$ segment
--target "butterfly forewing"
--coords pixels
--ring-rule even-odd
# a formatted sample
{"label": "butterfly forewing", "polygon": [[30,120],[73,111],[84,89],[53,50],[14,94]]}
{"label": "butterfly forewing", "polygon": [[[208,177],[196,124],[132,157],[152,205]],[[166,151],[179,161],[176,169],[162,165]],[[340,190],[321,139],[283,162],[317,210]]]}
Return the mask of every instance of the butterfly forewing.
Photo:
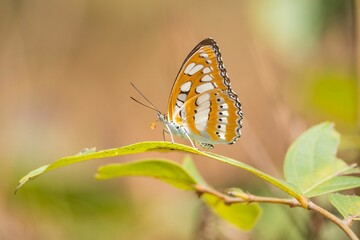
{"label": "butterfly forewing", "polygon": [[185,60],[178,74],[173,86],[170,96],[168,108],[168,115],[169,121],[184,127],[191,138],[201,143],[218,143],[234,143],[240,136],[241,121],[242,119],[241,105],[236,95],[230,87],[230,82],[223,64],[221,55],[218,47],[214,39],[208,38],[199,43],[190,53]]}
{"label": "butterfly forewing", "polygon": [[191,52],[187,57],[182,66],[177,76],[171,91],[168,108],[168,115],[171,121],[172,120],[175,112],[179,110],[186,100],[205,91],[217,88],[227,91],[229,82],[226,73],[226,71],[223,65],[219,49],[214,39],[208,38],[199,43]]}

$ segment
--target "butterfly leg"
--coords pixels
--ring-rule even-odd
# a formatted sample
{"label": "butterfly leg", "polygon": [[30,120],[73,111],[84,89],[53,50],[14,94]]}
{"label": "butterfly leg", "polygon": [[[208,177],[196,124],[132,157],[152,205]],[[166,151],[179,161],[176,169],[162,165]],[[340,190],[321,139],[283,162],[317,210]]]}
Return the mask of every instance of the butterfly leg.
{"label": "butterfly leg", "polygon": [[164,128],[162,132],[163,136],[163,141],[166,141],[165,133],[170,134],[170,132],[165,129]]}
{"label": "butterfly leg", "polygon": [[193,147],[194,148],[198,150],[198,149],[195,144],[195,140],[194,142],[190,137],[187,132],[185,132],[186,136],[190,142]]}
{"label": "butterfly leg", "polygon": [[170,130],[169,126],[166,124],[165,125],[167,129],[166,131],[164,128],[163,133],[164,139],[165,141],[165,137],[164,132],[168,132],[170,134],[172,143],[174,143],[174,140],[173,135]]}

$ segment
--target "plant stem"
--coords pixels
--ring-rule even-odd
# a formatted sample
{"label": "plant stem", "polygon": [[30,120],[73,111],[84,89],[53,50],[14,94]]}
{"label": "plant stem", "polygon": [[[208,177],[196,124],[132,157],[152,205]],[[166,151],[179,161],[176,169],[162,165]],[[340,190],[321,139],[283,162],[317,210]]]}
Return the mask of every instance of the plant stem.
{"label": "plant stem", "polygon": [[359,239],[349,226],[343,221],[331,213],[312,202],[310,200],[309,202],[309,210],[311,210],[315,211],[319,213],[333,222],[337,225],[348,235],[351,240],[359,240]]}
{"label": "plant stem", "polygon": [[246,203],[256,202],[261,203],[267,203],[280,204],[287,205],[291,207],[301,207],[308,210],[312,210],[320,214],[324,217],[328,219],[338,225],[351,240],[359,240],[359,239],[347,223],[334,215],[328,211],[319,206],[308,199],[307,200],[308,203],[306,207],[297,200],[298,199],[293,198],[289,199],[281,198],[266,197],[258,196],[243,192],[229,192],[232,196],[219,192],[214,189],[201,185],[196,185],[195,188],[199,195],[204,194],[210,194],[216,196],[221,199],[222,199],[225,204]]}

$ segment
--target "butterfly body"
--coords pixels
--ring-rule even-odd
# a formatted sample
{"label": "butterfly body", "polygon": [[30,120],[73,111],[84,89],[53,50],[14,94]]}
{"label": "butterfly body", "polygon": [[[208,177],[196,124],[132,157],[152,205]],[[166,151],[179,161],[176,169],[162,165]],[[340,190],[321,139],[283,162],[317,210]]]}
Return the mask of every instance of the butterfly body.
{"label": "butterfly body", "polygon": [[237,96],[230,86],[230,81],[225,70],[219,48],[215,41],[211,38],[207,38],[199,43],[190,53],[185,60],[177,76],[172,88],[169,100],[168,111],[167,115],[158,113],[159,120],[164,123],[166,129],[170,134],[173,142],[173,135],[177,135],[184,138],[188,138],[194,147],[196,146],[193,141],[198,142],[203,148],[213,148],[213,144],[234,144],[241,134],[242,121],[243,115],[241,109],[241,104]]}

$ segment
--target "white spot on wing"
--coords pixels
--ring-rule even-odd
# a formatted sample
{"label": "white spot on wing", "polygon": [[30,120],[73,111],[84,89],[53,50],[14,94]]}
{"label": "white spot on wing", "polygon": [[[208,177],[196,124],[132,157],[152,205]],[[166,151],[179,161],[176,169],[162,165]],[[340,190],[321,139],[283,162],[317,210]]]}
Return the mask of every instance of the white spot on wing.
{"label": "white spot on wing", "polygon": [[179,111],[181,111],[181,117],[182,119],[186,119],[186,113],[185,108],[183,108]]}
{"label": "white spot on wing", "polygon": [[207,67],[205,68],[201,71],[205,74],[210,73],[212,71],[211,67]]}
{"label": "white spot on wing", "polygon": [[208,54],[205,53],[201,53],[199,56],[203,58],[208,58]]}
{"label": "white spot on wing", "polygon": [[210,109],[210,101],[205,101],[207,102],[204,102],[199,106],[196,108],[197,112],[198,113],[203,111],[207,109],[211,110]]}
{"label": "white spot on wing", "polygon": [[210,108],[207,108],[207,109],[199,113],[196,113],[195,116],[195,125],[198,131],[204,131],[206,127],[208,120],[208,115],[210,111]]}
{"label": "white spot on wing", "polygon": [[204,75],[206,76],[202,77],[201,81],[204,82],[212,81],[214,79],[209,75]]}
{"label": "white spot on wing", "polygon": [[200,94],[201,93],[214,89],[214,86],[210,83],[206,83],[202,84],[197,87],[196,88],[196,92]]}
{"label": "white spot on wing", "polygon": [[209,58],[208,60],[207,58],[206,63],[211,64],[212,62]]}
{"label": "white spot on wing", "polygon": [[229,116],[229,115],[228,111],[221,111],[219,114],[219,115],[224,116]]}
{"label": "white spot on wing", "polygon": [[203,124],[199,123],[201,124],[196,124],[195,122],[196,129],[201,132],[202,131],[204,131],[206,126],[206,124],[201,123]]}
{"label": "white spot on wing", "polygon": [[178,95],[178,100],[180,100],[184,102],[187,96],[186,94],[182,93]]}
{"label": "white spot on wing", "polygon": [[228,119],[225,117],[221,118],[220,117],[221,121],[219,122],[226,124],[228,123]]}
{"label": "white spot on wing", "polygon": [[[226,125],[224,124],[219,124],[217,128],[219,130],[223,132],[226,132]],[[219,127],[220,127],[220,128],[219,129]]]}
{"label": "white spot on wing", "polygon": [[177,99],[176,105],[179,107],[181,107],[183,104],[183,102],[182,102],[178,100]]}
{"label": "white spot on wing", "polygon": [[217,132],[218,137],[221,139],[225,139],[225,132]]}
{"label": "white spot on wing", "polygon": [[205,102],[206,100],[207,102],[210,98],[210,96],[207,92],[207,94],[203,94],[198,97],[196,101],[196,103],[198,106]]}
{"label": "white spot on wing", "polygon": [[187,74],[191,76],[198,72],[200,70],[204,67],[202,64],[197,64],[199,65],[194,66]]}
{"label": "white spot on wing", "polygon": [[224,103],[220,105],[220,108],[223,109],[228,109],[228,104],[226,103]]}
{"label": "white spot on wing", "polygon": [[176,105],[175,106],[175,112],[177,112],[180,108]]}
{"label": "white spot on wing", "polygon": [[186,68],[184,71],[185,74],[188,74],[191,69],[197,64],[193,63],[190,63]]}
{"label": "white spot on wing", "polygon": [[190,88],[192,83],[190,81],[186,81],[188,82],[183,83],[180,88],[182,92],[189,92]]}
{"label": "white spot on wing", "polygon": [[221,104],[225,102],[224,100],[225,99],[221,97],[217,97],[217,100],[216,100],[218,104]]}

